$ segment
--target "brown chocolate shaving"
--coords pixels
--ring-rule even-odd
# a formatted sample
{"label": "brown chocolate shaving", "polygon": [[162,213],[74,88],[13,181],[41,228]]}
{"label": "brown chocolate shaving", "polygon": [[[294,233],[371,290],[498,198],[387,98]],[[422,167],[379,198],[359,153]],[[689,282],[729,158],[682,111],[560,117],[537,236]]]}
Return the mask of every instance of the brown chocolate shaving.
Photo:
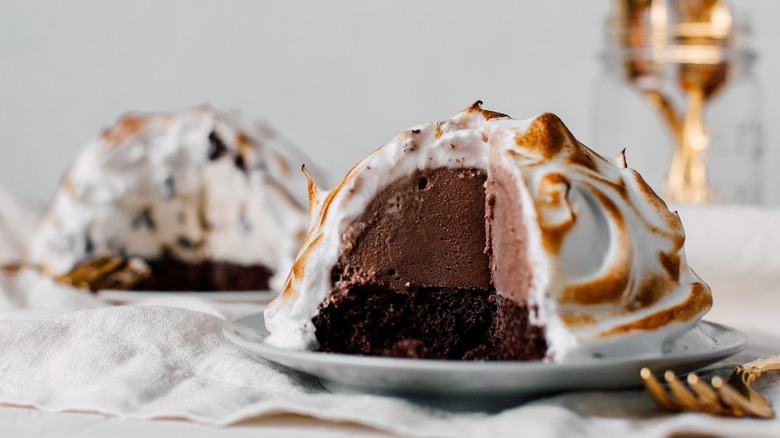
{"label": "brown chocolate shaving", "polygon": [[216,160],[218,159],[227,152],[227,148],[221,138],[217,135],[215,131],[212,131],[208,137],[210,144],[208,155],[209,160]]}

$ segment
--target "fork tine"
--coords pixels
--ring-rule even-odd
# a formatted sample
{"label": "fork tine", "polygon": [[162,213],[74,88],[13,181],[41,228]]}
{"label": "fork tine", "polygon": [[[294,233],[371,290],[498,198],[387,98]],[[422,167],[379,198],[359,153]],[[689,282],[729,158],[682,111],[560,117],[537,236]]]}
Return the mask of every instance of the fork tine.
{"label": "fork tine", "polygon": [[673,371],[667,370],[664,374],[665,379],[668,384],[671,391],[683,409],[690,410],[701,410],[701,404],[697,398],[687,388],[684,384],[678,380]]}
{"label": "fork tine", "polygon": [[729,412],[723,405],[715,390],[709,385],[701,381],[701,379],[694,373],[690,373],[687,378],[688,385],[696,394],[698,398],[700,407],[707,412],[713,414],[724,414]]}
{"label": "fork tine", "polygon": [[142,260],[133,258],[127,259],[121,256],[115,256],[108,254],[104,254],[76,267],[68,273],[57,277],[56,281],[66,284],[95,291],[105,288],[126,289],[130,288],[149,275],[150,269]]}
{"label": "fork tine", "polygon": [[105,259],[83,265],[76,268],[72,271],[60,277],[72,284],[72,285],[81,286],[96,278],[96,273],[103,269],[106,265],[110,263],[112,259]]}
{"label": "fork tine", "polygon": [[91,290],[95,291],[108,288],[121,288],[126,284],[134,284],[140,279],[146,276],[146,271],[139,271],[138,268],[128,263],[121,262],[123,264],[118,265],[111,271],[107,271],[101,275],[92,280],[88,285]]}
{"label": "fork tine", "polygon": [[751,406],[755,409],[765,410],[773,415],[771,405],[768,400],[749,387],[753,381],[767,371],[776,370],[780,370],[780,356],[774,356],[760,359],[736,368],[725,384],[732,387],[736,391],[747,399]]}
{"label": "fork tine", "polygon": [[88,262],[75,267],[75,268],[68,273],[59,277],[65,280],[69,280],[71,284],[75,284],[81,282],[82,278],[85,277],[89,278],[91,276],[91,272],[96,268],[104,265],[109,262],[112,256],[108,253],[104,253],[93,259]]}
{"label": "fork tine", "polygon": [[722,400],[732,407],[735,416],[753,415],[763,418],[773,418],[774,414],[770,406],[753,403],[748,399],[742,395],[730,385],[726,384],[722,378],[716,376],[712,380],[712,386],[718,390]]}
{"label": "fork tine", "polygon": [[735,416],[742,417],[746,415],[746,412],[750,411],[749,406],[746,406],[746,400],[734,390],[731,386],[727,385],[721,377],[715,376],[711,382],[712,386],[717,390],[721,398],[731,409],[731,414]]}
{"label": "fork tine", "polygon": [[767,371],[780,371],[780,355],[755,360],[738,368],[734,371],[727,383],[722,377],[714,377],[711,382],[711,386],[704,382],[694,373],[690,373],[687,377],[688,387],[679,381],[672,370],[665,371],[664,379],[668,384],[668,392],[656,379],[648,368],[643,368],[640,373],[648,393],[655,402],[666,409],[674,411],[698,411],[718,415],[724,415],[738,417],[745,417],[774,418],[774,412],[769,401],[751,388],[750,383]]}
{"label": "fork tine", "polygon": [[649,368],[645,367],[639,372],[644,382],[646,388],[649,394],[654,401],[665,409],[674,411],[679,410],[678,404],[670,398],[666,391],[661,385],[652,373]]}

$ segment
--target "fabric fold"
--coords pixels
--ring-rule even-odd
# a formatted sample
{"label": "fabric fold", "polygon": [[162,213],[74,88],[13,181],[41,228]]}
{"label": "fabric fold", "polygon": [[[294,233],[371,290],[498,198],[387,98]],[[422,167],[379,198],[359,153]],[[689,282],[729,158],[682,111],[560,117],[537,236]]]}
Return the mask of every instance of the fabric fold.
{"label": "fabric fold", "polygon": [[[743,431],[746,426],[760,432],[769,423],[758,420],[715,419],[703,414],[672,415],[662,412],[639,388],[616,391],[586,391],[543,398],[497,413],[453,412],[397,398],[364,394],[331,394],[324,390],[317,379],[269,362],[230,343],[222,334],[223,319],[207,313],[161,306],[123,306],[83,310],[45,319],[0,321],[0,403],[52,411],[88,411],[125,418],[146,419],[174,418],[216,426],[226,426],[257,417],[278,413],[293,413],[330,421],[358,423],[390,432],[413,436],[492,436],[522,429],[535,436],[562,436],[573,427],[584,431],[582,436],[599,436],[604,433],[631,433],[640,436],[657,436],[680,430],[703,432]],[[708,369],[702,376],[725,375],[737,364],[770,351],[772,342],[780,343],[776,337],[759,338],[761,345]],[[775,404],[780,403],[780,390],[770,383],[762,389]]]}

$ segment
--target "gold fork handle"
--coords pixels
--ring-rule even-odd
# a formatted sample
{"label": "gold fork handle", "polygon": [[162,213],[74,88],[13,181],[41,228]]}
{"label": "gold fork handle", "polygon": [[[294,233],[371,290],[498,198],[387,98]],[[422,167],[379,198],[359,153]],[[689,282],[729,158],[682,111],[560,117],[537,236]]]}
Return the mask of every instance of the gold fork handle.
{"label": "gold fork handle", "polygon": [[734,371],[729,378],[728,383],[748,400],[754,406],[761,410],[768,410],[768,414],[771,418],[772,414],[770,405],[768,401],[749,386],[764,373],[770,371],[780,371],[780,355],[775,355],[758,359],[738,367]]}
{"label": "gold fork handle", "polygon": [[770,357],[761,358],[743,365],[737,368],[734,373],[743,375],[745,376],[744,381],[748,384],[752,383],[755,379],[761,376],[764,372],[771,371],[780,371],[780,355],[768,356]]}

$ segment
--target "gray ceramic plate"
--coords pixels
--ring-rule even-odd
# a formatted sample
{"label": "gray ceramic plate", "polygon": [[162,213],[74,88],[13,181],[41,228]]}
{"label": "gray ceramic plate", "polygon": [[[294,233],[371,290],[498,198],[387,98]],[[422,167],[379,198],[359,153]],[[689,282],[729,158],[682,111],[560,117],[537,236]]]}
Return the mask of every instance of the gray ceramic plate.
{"label": "gray ceramic plate", "polygon": [[429,360],[376,357],[285,350],[263,343],[267,335],[262,314],[255,314],[224,324],[223,331],[230,341],[271,361],[317,377],[326,388],[335,391],[363,392],[398,395],[427,400],[466,401],[466,406],[475,400],[503,402],[550,393],[573,390],[626,388],[641,385],[640,369],[647,366],[656,373],[671,369],[678,373],[689,372],[729,356],[745,348],[748,343],[747,337],[739,331],[723,325],[702,321],[697,327],[664,348],[663,353],[627,357],[591,359],[574,363],[559,364],[536,362],[500,362]]}

